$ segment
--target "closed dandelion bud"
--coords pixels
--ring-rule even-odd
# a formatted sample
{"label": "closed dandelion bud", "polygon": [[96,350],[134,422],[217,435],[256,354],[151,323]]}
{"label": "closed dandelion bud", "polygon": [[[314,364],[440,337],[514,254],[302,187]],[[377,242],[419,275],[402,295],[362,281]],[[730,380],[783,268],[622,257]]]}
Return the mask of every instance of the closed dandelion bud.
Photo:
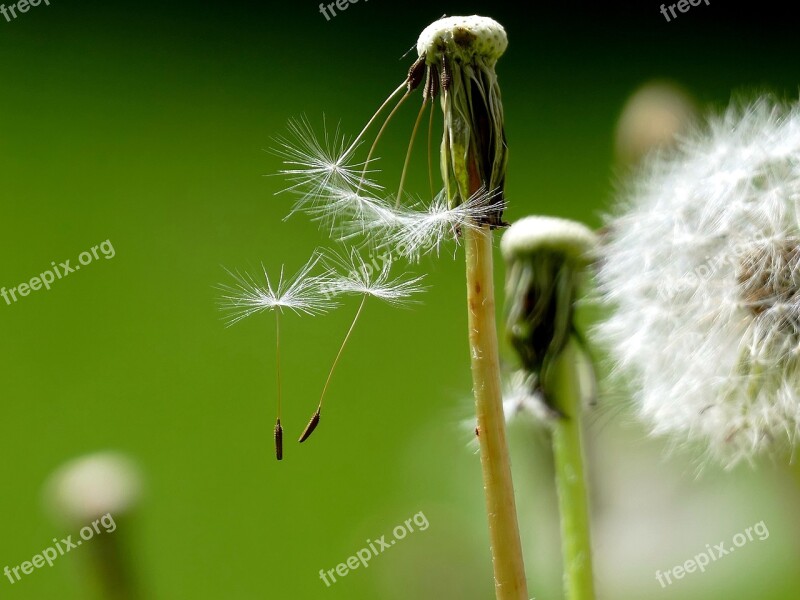
{"label": "closed dandelion bud", "polygon": [[526,217],[512,225],[502,238],[501,247],[507,265],[506,288],[506,325],[507,333],[525,371],[533,376],[533,392],[539,393],[551,407],[552,390],[549,375],[550,369],[570,340],[579,339],[574,324],[574,310],[583,274],[591,259],[596,243],[596,235],[582,224],[552,217]]}
{"label": "closed dandelion bud", "polygon": [[440,98],[444,119],[444,133],[441,150],[441,166],[449,207],[453,208],[465,202],[481,189],[492,195],[492,204],[498,208],[484,219],[484,224],[502,226],[502,209],[507,157],[502,101],[495,68],[496,62],[506,49],[508,43],[504,28],[492,19],[475,15],[463,17],[447,17],[432,23],[419,36],[417,47],[420,58],[424,59],[430,70],[440,75]]}
{"label": "closed dandelion bud", "polygon": [[501,247],[507,266],[506,288],[507,332],[520,360],[522,372],[527,376],[522,381],[528,393],[521,394],[523,410],[546,417],[553,450],[553,460],[561,528],[564,597],[572,599],[595,599],[589,519],[589,502],[586,484],[581,427],[582,405],[587,396],[594,394],[594,371],[588,352],[574,323],[575,311],[582,277],[593,257],[597,242],[595,234],[581,223],[550,217],[527,217],[513,224],[502,238]]}
{"label": "closed dandelion bud", "polygon": [[619,369],[630,375],[639,413],[655,434],[669,434],[679,441],[697,442],[727,467],[762,453],[789,448],[800,433],[800,203],[800,106],[785,107],[767,99],[711,119],[708,129],[683,139],[676,154],[652,159],[623,192],[617,217],[610,218],[599,271],[600,292],[614,312],[598,327],[598,337],[608,345]]}

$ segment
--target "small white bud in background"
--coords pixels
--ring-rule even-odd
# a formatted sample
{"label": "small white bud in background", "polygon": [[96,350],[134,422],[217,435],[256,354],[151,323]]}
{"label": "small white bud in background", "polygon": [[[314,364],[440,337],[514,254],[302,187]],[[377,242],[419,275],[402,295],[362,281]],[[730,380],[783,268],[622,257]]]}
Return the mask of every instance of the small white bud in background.
{"label": "small white bud in background", "polygon": [[142,484],[139,470],[132,460],[121,454],[106,452],[82,457],[66,463],[53,474],[45,486],[46,503],[58,519],[72,526],[83,526],[109,513],[115,517],[130,513],[137,505],[141,496]]}
{"label": "small white bud in background", "polygon": [[623,108],[616,127],[615,138],[615,154],[618,163],[622,165],[634,165],[652,150],[666,148],[674,145],[678,136],[687,132],[697,120],[697,109],[694,101],[688,93],[675,84],[664,81],[655,81],[644,84],[629,97]]}
{"label": "small white bud in background", "polygon": [[547,409],[529,412],[554,416],[560,413],[552,404],[554,393],[552,375],[552,368],[570,341],[575,339],[581,348],[577,354],[576,372],[585,375],[585,382],[577,386],[593,400],[594,392],[594,371],[582,338],[574,324],[574,316],[584,272],[592,261],[598,239],[593,231],[581,223],[556,217],[528,216],[514,223],[504,234],[501,241],[501,248],[506,264],[506,332],[518,356],[528,389],[524,405],[530,408],[539,401]]}

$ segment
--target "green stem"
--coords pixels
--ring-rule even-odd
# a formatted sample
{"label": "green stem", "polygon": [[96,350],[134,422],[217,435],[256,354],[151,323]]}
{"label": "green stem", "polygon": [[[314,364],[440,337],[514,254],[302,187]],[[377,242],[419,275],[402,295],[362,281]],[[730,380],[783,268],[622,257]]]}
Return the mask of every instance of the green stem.
{"label": "green stem", "polygon": [[[95,596],[100,600],[137,600],[140,595],[122,537],[123,532],[116,531],[112,534],[104,534],[91,541],[91,550],[89,554],[91,565],[90,581],[94,589]],[[125,523],[127,520],[119,519],[117,523]]]}
{"label": "green stem", "polygon": [[579,351],[574,341],[570,341],[552,366],[552,402],[563,416],[555,421],[552,432],[557,491],[560,511],[565,594],[566,600],[593,600],[595,596],[593,576],[587,491],[582,449],[580,415],[581,394],[578,369]]}
{"label": "green stem", "polygon": [[520,540],[503,410],[493,282],[492,231],[485,225],[481,230],[476,231],[469,227],[465,232],[469,336],[474,395],[475,396],[481,458],[497,600],[529,600]]}

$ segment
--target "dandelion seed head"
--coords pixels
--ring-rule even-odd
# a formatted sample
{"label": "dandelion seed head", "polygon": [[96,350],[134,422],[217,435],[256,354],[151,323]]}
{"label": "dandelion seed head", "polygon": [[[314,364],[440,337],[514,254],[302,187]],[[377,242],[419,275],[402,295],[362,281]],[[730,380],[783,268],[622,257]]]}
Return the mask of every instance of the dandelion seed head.
{"label": "dandelion seed head", "polygon": [[220,308],[227,313],[227,319],[230,325],[256,313],[272,310],[287,310],[308,315],[321,314],[335,307],[337,303],[325,291],[329,282],[329,274],[325,272],[319,275],[311,275],[312,271],[319,262],[321,256],[317,253],[295,274],[287,279],[282,266],[275,285],[263,265],[261,275],[257,277],[247,273],[227,271],[234,281],[230,284],[222,284],[218,287],[223,293],[219,301]]}
{"label": "dandelion seed head", "polygon": [[476,15],[447,17],[438,20],[425,28],[418,38],[417,46],[418,56],[428,56],[428,62],[434,62],[436,56],[445,51],[470,61],[473,57],[479,57],[491,64],[497,61],[505,51],[508,45],[507,35],[503,27],[493,19]]}
{"label": "dandelion seed head", "polygon": [[763,99],[712,118],[706,129],[682,138],[676,152],[656,155],[621,193],[620,210],[609,218],[598,275],[598,288],[602,300],[614,309],[596,331],[597,339],[609,347],[619,373],[631,376],[637,408],[654,433],[671,435],[674,439],[700,443],[712,457],[729,467],[763,454],[790,449],[800,433],[800,394],[797,389],[800,361],[800,108]]}

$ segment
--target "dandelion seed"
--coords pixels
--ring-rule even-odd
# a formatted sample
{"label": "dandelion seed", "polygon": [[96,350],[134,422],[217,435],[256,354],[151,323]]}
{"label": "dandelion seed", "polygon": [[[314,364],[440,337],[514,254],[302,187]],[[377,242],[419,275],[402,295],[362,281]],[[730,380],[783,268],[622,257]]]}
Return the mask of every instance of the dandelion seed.
{"label": "dandelion seed", "polygon": [[337,295],[343,294],[371,296],[396,306],[417,302],[410,297],[427,289],[419,284],[425,276],[410,277],[403,275],[396,277],[391,276],[393,261],[387,255],[381,258],[381,266],[368,262],[355,250],[351,250],[348,256],[332,253],[324,255],[323,260],[328,268],[336,274],[329,277],[328,290]]}
{"label": "dandelion seed", "polygon": [[320,419],[320,410],[318,409],[314,414],[301,435],[298,441],[301,443],[307,439],[316,428],[319,423]]}
{"label": "dandelion seed", "polygon": [[273,310],[280,313],[285,309],[308,315],[314,315],[323,313],[335,307],[335,303],[323,291],[328,281],[327,274],[312,276],[310,275],[322,256],[316,252],[307,263],[292,277],[286,278],[282,266],[277,284],[274,286],[266,270],[262,264],[263,280],[257,281],[251,274],[227,271],[234,280],[234,284],[223,284],[217,287],[224,292],[219,301],[220,308],[226,312],[229,326],[257,313]]}
{"label": "dandelion seed", "polygon": [[274,436],[276,452],[276,457],[278,461],[282,460],[283,456],[283,430],[282,426],[280,422],[280,418],[278,418],[274,430]]}
{"label": "dandelion seed", "polygon": [[390,273],[392,264],[392,260],[383,260],[383,266],[378,269],[366,261],[353,249],[347,257],[335,254],[329,254],[324,257],[326,265],[337,274],[330,277],[326,290],[333,295],[362,295],[361,301],[332,365],[321,394],[317,409],[299,439],[300,443],[305,441],[316,428],[319,422],[324,399],[337,366],[347,343],[363,311],[367,298],[372,297],[382,300],[394,306],[398,306],[412,302],[410,297],[425,290],[420,284],[423,276],[411,278],[401,276],[392,279]]}
{"label": "dandelion seed", "polygon": [[743,108],[731,107],[724,115],[710,119],[708,129],[685,137],[676,153],[653,158],[622,193],[622,205],[617,216],[609,219],[598,277],[602,300],[614,309],[610,317],[597,328],[598,338],[610,347],[618,372],[632,375],[639,413],[655,434],[665,434],[676,440],[699,443],[727,468],[760,454],[792,447],[800,434],[800,393],[796,387],[800,370],[800,152],[800,106],[787,107],[764,98]]}
{"label": "dandelion seed", "polygon": [[495,194],[487,193],[482,187],[465,202],[451,207],[444,191],[439,194],[429,206],[418,209],[412,207],[398,212],[393,219],[376,220],[371,223],[372,228],[382,234],[373,236],[381,240],[381,247],[397,249],[400,255],[411,260],[417,260],[429,253],[439,254],[443,245],[450,240],[458,244],[461,234],[468,229],[480,232],[483,223],[505,207],[504,202],[498,204],[495,200]]}
{"label": "dandelion seed", "polygon": [[307,119],[302,118],[298,120],[290,120],[288,125],[289,137],[277,137],[275,141],[278,147],[272,149],[273,153],[282,158],[285,168],[280,170],[279,174],[286,176],[292,184],[278,193],[292,192],[299,196],[289,216],[297,212],[309,212],[313,214],[319,213],[319,204],[326,202],[329,196],[326,191],[330,189],[362,187],[380,189],[379,185],[364,176],[368,173],[365,162],[354,161],[353,155],[359,144],[355,142],[346,148],[346,142],[337,129],[331,137],[323,125],[324,139],[318,139]]}
{"label": "dandelion seed", "polygon": [[275,312],[276,338],[276,364],[277,398],[276,423],[274,431],[275,451],[277,460],[283,460],[283,431],[281,423],[282,395],[280,336],[280,314],[286,309],[299,314],[314,315],[325,312],[337,305],[330,295],[325,291],[329,283],[328,272],[315,276],[309,275],[320,261],[321,255],[316,252],[303,267],[292,277],[285,279],[283,266],[276,286],[274,285],[262,264],[263,281],[257,281],[252,275],[228,271],[234,280],[234,285],[226,284],[218,286],[224,293],[220,300],[220,307],[229,313],[228,320],[230,325],[254,314],[270,310]]}
{"label": "dandelion seed", "polygon": [[356,190],[341,186],[331,186],[319,197],[320,201],[316,206],[307,208],[306,212],[315,220],[330,228],[331,236],[337,236],[343,241],[358,235],[369,234],[387,228],[395,226],[402,217],[392,207],[390,202],[365,190]]}

